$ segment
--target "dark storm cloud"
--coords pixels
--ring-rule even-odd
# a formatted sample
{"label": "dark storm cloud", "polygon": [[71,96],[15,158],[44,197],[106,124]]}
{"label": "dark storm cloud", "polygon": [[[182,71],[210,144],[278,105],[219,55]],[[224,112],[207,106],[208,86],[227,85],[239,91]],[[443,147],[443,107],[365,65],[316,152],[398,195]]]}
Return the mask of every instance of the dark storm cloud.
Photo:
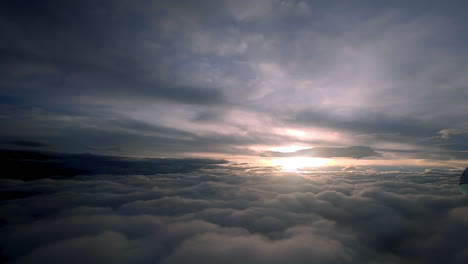
{"label": "dark storm cloud", "polygon": [[46,147],[50,146],[48,144],[41,142],[35,141],[17,140],[18,141],[13,141],[9,142],[10,144],[22,147],[30,147],[35,148]]}
{"label": "dark storm cloud", "polygon": [[87,175],[102,174],[130,175],[135,174],[147,175],[152,174],[177,173],[187,173],[196,171],[207,168],[214,168],[229,162],[225,160],[203,159],[181,159],[159,158],[130,158],[111,156],[104,156],[89,154],[40,153],[24,151],[0,150],[0,164],[8,173],[2,174],[1,178],[32,180],[51,177],[72,176],[83,174]]}
{"label": "dark storm cloud", "polygon": [[[0,51],[3,58],[2,66],[8,74],[2,81],[2,85],[11,97],[19,97],[31,103],[39,99],[48,101],[49,96],[72,100],[71,96],[81,95],[116,98],[132,97],[136,100],[149,99],[159,99],[191,104],[218,104],[224,101],[223,92],[219,89],[163,81],[159,78],[152,78],[148,63],[153,59],[157,61],[160,57],[145,58],[144,54],[139,53],[139,43],[133,43],[151,22],[144,17],[139,20],[134,18],[139,14],[131,14],[131,10],[120,10],[119,2],[106,1],[99,3],[88,1],[63,5],[60,1],[49,1],[33,3],[26,1],[7,1],[2,3],[2,15],[1,26],[7,41],[2,42]],[[28,95],[38,90],[43,92]]]}
{"label": "dark storm cloud", "polygon": [[299,156],[322,157],[326,158],[341,157],[349,157],[358,159],[363,158],[376,156],[375,157],[382,156],[370,147],[360,146],[353,146],[351,147],[344,148],[326,147],[319,147],[307,149],[304,149],[292,152],[285,153],[283,152],[275,152],[273,151],[261,154],[264,156],[273,157],[292,157]]}
{"label": "dark storm cloud", "polygon": [[85,175],[61,180],[45,179],[35,181],[1,180],[1,192],[9,192],[9,199],[0,202],[1,221],[0,232],[1,261],[8,263],[101,263],[105,262],[124,263],[309,263],[464,263],[468,260],[464,242],[468,205],[466,198],[455,189],[460,171],[452,173],[442,170],[428,174],[423,172],[382,172],[359,170],[352,172],[333,171],[307,174],[273,174],[259,171],[251,173],[227,166],[222,170],[215,168],[201,172],[173,173],[154,175]]}

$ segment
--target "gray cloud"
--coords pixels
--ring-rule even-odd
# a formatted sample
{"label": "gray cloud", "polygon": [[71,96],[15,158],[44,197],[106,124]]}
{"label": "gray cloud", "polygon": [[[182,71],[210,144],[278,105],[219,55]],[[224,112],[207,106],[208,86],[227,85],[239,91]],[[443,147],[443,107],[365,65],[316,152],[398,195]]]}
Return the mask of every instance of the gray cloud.
{"label": "gray cloud", "polygon": [[456,135],[464,133],[463,132],[459,130],[453,129],[445,129],[438,131],[438,133],[442,139],[447,139],[451,138],[452,135]]}
{"label": "gray cloud", "polygon": [[[215,104],[224,102],[223,90],[189,84],[179,84],[165,81],[159,77],[155,77],[146,64],[152,59],[159,60],[158,54],[147,59],[138,51],[140,43],[133,42],[143,30],[133,33],[129,27],[137,27],[138,23],[132,20],[132,15],[121,9],[120,4],[108,1],[98,4],[91,1],[85,1],[72,7],[63,5],[58,1],[49,1],[32,5],[8,2],[3,3],[4,17],[2,21],[2,29],[8,36],[9,41],[3,43],[1,48],[2,56],[7,58],[2,65],[8,72],[8,78],[4,79],[2,84],[8,93],[12,96],[34,101],[48,101],[48,95],[73,101],[73,97],[79,94],[101,98],[106,97],[163,100],[194,104]],[[31,96],[24,95],[32,93],[39,88],[48,92]],[[141,23],[148,26],[149,21],[143,19]]]}
{"label": "gray cloud", "polygon": [[17,140],[18,141],[14,141],[8,142],[11,144],[22,147],[28,147],[37,148],[44,147],[48,147],[49,145],[45,143],[37,141]]}
{"label": "gray cloud", "polygon": [[[231,155],[252,157],[273,147],[298,145],[312,147],[348,148],[354,146],[367,146],[387,159],[400,160],[422,159],[427,163],[461,163],[466,161],[467,146],[463,139],[468,128],[465,120],[467,91],[466,87],[466,17],[460,10],[465,10],[466,4],[459,1],[443,4],[433,1],[407,3],[403,1],[381,4],[368,1],[357,3],[335,3],[326,1],[269,0],[247,1],[160,1],[146,1],[136,4],[125,0],[113,1],[82,1],[66,5],[56,0],[41,1],[36,3],[9,0],[1,3],[0,29],[5,40],[0,43],[0,69],[2,73],[0,99],[3,148],[20,148],[7,143],[17,141],[48,142],[44,149],[71,152],[91,151],[103,154],[180,157],[192,155]],[[370,152],[335,154],[347,157],[378,157]]]}
{"label": "gray cloud", "polygon": [[[2,261],[8,263],[108,262],[123,263],[285,263],[309,263],[313,261],[324,263],[463,263],[467,260],[464,241],[468,208],[467,199],[456,189],[459,172],[435,168],[429,175],[422,167],[418,172],[365,170],[359,168],[344,173],[339,167],[336,171],[301,173],[270,173],[266,169],[248,173],[246,168],[229,165],[182,173],[135,175],[82,175],[64,179],[44,179],[27,182],[1,178],[0,193],[10,193],[8,199],[0,201],[0,244]],[[179,159],[180,167],[187,163]],[[132,160],[136,165],[141,164],[138,160]],[[118,165],[105,165],[118,169]]]}
{"label": "gray cloud", "polygon": [[319,147],[307,149],[298,150],[298,151],[283,153],[285,152],[275,152],[273,151],[261,154],[264,156],[275,157],[290,157],[299,156],[322,157],[328,158],[339,157],[349,157],[358,159],[362,158],[380,156],[382,155],[376,152],[372,148],[363,146],[353,146],[345,148],[325,147]]}
{"label": "gray cloud", "polygon": [[398,116],[390,116],[383,114],[368,114],[365,118],[358,117],[354,120],[344,117],[335,117],[323,111],[315,111],[308,110],[290,115],[291,121],[310,126],[327,127],[338,130],[349,131],[356,133],[397,133],[404,136],[425,137],[433,135],[433,134],[438,129],[432,124],[413,118]]}
{"label": "gray cloud", "polygon": [[128,175],[139,174],[143,175],[154,174],[177,173],[187,173],[209,168],[213,168],[230,163],[225,160],[187,158],[183,159],[159,158],[133,158],[87,154],[40,153],[23,151],[0,150],[0,164],[8,173],[1,176],[0,178],[28,180],[33,180],[42,178],[53,177],[73,176],[81,174],[91,175],[96,174],[107,174]]}

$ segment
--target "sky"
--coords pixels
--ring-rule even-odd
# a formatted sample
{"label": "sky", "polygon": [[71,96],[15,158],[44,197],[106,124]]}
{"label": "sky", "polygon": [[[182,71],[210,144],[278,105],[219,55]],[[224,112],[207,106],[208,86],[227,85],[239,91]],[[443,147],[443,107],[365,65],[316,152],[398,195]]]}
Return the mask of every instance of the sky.
{"label": "sky", "polygon": [[142,157],[199,157],[218,158],[270,165],[283,164],[288,156],[306,158],[311,166],[379,166],[464,167],[468,162],[467,78],[468,54],[466,47],[468,32],[465,1],[298,1],[294,0],[216,1],[127,1],[35,1],[20,0],[1,2],[0,28],[3,38],[0,44],[1,68],[0,89],[1,148]]}
{"label": "sky", "polygon": [[48,263],[185,264],[197,263],[258,264],[292,263],[355,264],[468,264],[468,196],[458,190],[460,175],[468,163],[468,50],[467,1],[293,0],[99,0],[64,1],[60,0],[2,0],[0,10],[0,262],[10,264]]}

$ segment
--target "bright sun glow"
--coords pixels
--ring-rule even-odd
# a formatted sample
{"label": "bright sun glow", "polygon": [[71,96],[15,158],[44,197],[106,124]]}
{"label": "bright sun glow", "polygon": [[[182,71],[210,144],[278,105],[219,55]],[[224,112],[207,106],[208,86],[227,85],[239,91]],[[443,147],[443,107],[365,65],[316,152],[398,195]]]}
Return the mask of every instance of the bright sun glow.
{"label": "bright sun glow", "polygon": [[319,167],[327,165],[329,162],[329,160],[324,158],[304,157],[287,157],[289,158],[284,158],[276,159],[272,161],[273,164],[282,167],[283,171],[297,171],[298,169],[310,167]]}
{"label": "bright sun glow", "polygon": [[299,146],[293,145],[291,146],[273,147],[268,150],[273,151],[286,153],[293,152],[304,149],[308,149],[312,147],[304,146]]}

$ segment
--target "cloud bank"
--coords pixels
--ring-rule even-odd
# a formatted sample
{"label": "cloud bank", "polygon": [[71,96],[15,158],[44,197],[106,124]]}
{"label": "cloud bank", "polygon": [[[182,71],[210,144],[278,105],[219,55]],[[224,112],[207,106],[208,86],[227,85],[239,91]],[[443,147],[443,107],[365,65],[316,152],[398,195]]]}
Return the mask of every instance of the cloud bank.
{"label": "cloud bank", "polygon": [[304,149],[292,152],[284,153],[286,152],[275,152],[273,151],[263,154],[264,156],[277,157],[292,157],[299,156],[322,157],[326,158],[341,157],[348,157],[357,159],[375,156],[382,156],[371,148],[362,146],[353,146],[346,148],[321,147]]}
{"label": "cloud bank", "polygon": [[[381,172],[357,168],[353,171],[326,171],[300,174],[276,172],[233,164],[199,171],[145,175],[100,174],[84,175],[61,179],[44,179],[29,181],[0,179],[2,198],[0,205],[0,235],[1,261],[8,263],[275,263],[467,263],[468,257],[465,240],[468,228],[468,199],[456,190],[459,171],[435,170],[430,173],[394,171]],[[180,166],[184,166],[184,161],[180,160]]]}

